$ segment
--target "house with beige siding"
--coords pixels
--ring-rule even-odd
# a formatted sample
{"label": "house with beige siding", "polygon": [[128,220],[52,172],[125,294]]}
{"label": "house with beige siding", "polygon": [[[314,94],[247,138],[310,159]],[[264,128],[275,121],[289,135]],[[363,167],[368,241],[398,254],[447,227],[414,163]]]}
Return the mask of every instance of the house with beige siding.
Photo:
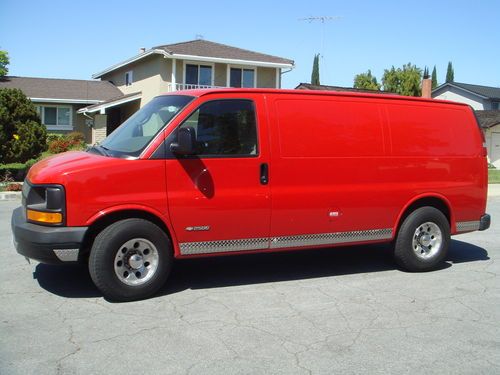
{"label": "house with beige siding", "polygon": [[[123,96],[122,92],[115,86],[105,81],[80,80],[7,76],[0,79],[0,88],[13,88],[20,89],[34,104],[39,114],[41,123],[45,125],[49,133],[57,133],[62,134],[77,131],[83,133],[87,143],[95,143],[101,136],[96,129],[95,118],[86,116],[78,112],[81,108],[109,101],[114,98]],[[106,134],[105,128],[101,133]],[[103,119],[96,119],[102,123]]]}
{"label": "house with beige siding", "polygon": [[90,117],[97,115],[106,116],[107,128],[107,134],[113,130],[134,112],[159,94],[190,89],[198,89],[218,87],[273,88],[281,88],[281,74],[294,68],[294,62],[288,59],[243,49],[205,40],[192,40],[193,41],[158,46],[148,49],[141,49],[138,54],[94,74],[92,78],[111,83],[123,93],[123,97],[81,108],[78,112]]}

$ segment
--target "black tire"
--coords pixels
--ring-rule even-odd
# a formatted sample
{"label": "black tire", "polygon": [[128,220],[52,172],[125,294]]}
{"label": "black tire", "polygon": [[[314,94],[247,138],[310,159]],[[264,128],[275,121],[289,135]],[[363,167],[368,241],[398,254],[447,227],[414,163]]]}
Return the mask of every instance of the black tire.
{"label": "black tire", "polygon": [[[415,272],[429,271],[437,268],[444,260],[446,256],[450,241],[450,225],[445,215],[439,210],[433,207],[421,207],[412,212],[403,222],[398,232],[394,247],[394,257],[397,264],[404,269],[408,271]],[[438,238],[439,232],[441,236],[441,243],[434,239]]]}
{"label": "black tire", "polygon": [[[93,243],[89,259],[89,269],[91,277],[95,285],[103,294],[105,298],[116,301],[132,301],[146,298],[156,293],[164,284],[170,272],[173,260],[173,254],[170,240],[163,230],[156,225],[144,219],[133,218],[119,221],[108,226],[97,235]],[[134,266],[143,261],[142,269],[126,268],[130,266],[132,256],[136,256]],[[131,281],[119,276],[122,268],[128,276],[128,271],[135,274],[129,276],[135,279]],[[155,258],[150,262],[144,262],[146,255]],[[133,243],[128,252],[125,243]],[[141,273],[135,271],[140,271],[148,277],[140,278]],[[126,284],[135,281],[139,284],[135,285]],[[117,257],[123,257],[119,261],[115,264]],[[115,270],[118,264],[122,267]],[[139,247],[139,242],[144,245]]]}

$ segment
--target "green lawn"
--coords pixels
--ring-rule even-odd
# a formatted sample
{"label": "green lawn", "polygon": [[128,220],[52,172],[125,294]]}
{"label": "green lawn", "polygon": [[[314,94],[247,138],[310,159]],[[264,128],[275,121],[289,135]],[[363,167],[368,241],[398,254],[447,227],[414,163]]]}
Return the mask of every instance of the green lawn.
{"label": "green lawn", "polygon": [[495,183],[500,183],[500,169],[489,169],[488,172],[488,181],[490,184]]}

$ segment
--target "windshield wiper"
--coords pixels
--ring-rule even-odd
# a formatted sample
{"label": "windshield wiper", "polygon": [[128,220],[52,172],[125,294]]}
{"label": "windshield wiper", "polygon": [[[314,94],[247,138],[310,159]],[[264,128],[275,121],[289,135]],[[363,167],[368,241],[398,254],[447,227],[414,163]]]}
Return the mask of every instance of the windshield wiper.
{"label": "windshield wiper", "polygon": [[105,156],[109,156],[112,154],[109,151],[110,149],[104,146],[100,145],[98,145],[102,150],[104,152]]}
{"label": "windshield wiper", "polygon": [[105,156],[110,156],[108,149],[100,145],[96,144],[94,145],[92,145],[89,149],[90,152],[95,151],[93,150],[97,151],[98,154]]}

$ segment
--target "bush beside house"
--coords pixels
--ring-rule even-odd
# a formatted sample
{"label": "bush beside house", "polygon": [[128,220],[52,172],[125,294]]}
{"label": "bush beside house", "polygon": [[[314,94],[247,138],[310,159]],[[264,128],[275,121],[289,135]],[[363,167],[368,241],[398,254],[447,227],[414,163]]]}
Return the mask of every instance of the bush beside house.
{"label": "bush beside house", "polygon": [[40,124],[40,120],[34,105],[19,89],[0,89],[0,163],[24,162],[39,157],[43,151],[47,149],[46,139],[47,135],[46,127]]}
{"label": "bush beside house", "polygon": [[0,189],[14,191],[21,187],[11,183],[15,181],[23,181],[30,167],[39,160],[49,155],[72,150],[81,150],[86,147],[84,135],[79,132],[72,132],[66,135],[48,134],[45,126],[40,123],[40,119],[33,103],[18,89],[5,88],[0,90]]}

